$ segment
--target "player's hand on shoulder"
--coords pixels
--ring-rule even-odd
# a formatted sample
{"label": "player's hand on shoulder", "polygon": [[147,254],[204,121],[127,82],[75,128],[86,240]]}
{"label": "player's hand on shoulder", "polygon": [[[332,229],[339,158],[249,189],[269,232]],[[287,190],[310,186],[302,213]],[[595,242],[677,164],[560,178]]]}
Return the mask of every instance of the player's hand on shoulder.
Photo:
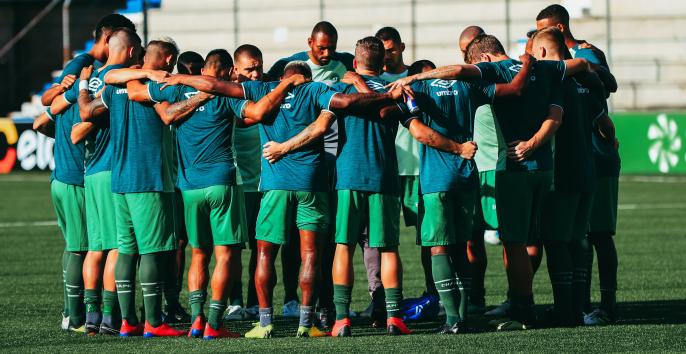
{"label": "player's hand on shoulder", "polygon": [[473,141],[468,141],[462,144],[461,143],[460,157],[467,160],[472,160],[474,157],[478,149],[478,145]]}
{"label": "player's hand on shoulder", "polygon": [[84,67],[81,71],[80,76],[80,80],[89,80],[91,75],[93,71],[93,65],[89,65],[88,67]]}
{"label": "player's hand on shoulder", "polygon": [[76,76],[72,74],[68,74],[70,75],[66,75],[61,82],[60,85],[65,91],[69,89],[74,84],[76,80]]}
{"label": "player's hand on shoulder", "polygon": [[168,75],[165,77],[159,80],[157,80],[157,82],[163,84],[161,88],[162,89],[163,89],[169,86],[179,85],[184,75],[182,74],[178,74],[174,75]]}
{"label": "player's hand on shoulder", "polygon": [[300,74],[292,74],[287,80],[295,87],[311,81],[311,79],[307,78]]}
{"label": "player's hand on shoulder", "polygon": [[283,145],[279,143],[273,141],[269,141],[263,145],[263,156],[268,162],[273,164],[281,159],[287,152],[283,149]]}
{"label": "player's hand on shoulder", "polygon": [[166,78],[170,77],[170,76],[169,72],[162,70],[153,70],[148,74],[148,78],[153,81],[158,82],[160,82]]}
{"label": "player's hand on shoulder", "polygon": [[529,142],[520,140],[516,140],[509,143],[508,144],[507,156],[508,158],[517,162],[521,162],[530,156],[533,151],[533,148]]}
{"label": "player's hand on shoulder", "polygon": [[394,90],[395,89],[399,86],[409,86],[416,81],[416,75],[412,75],[404,78],[401,78],[385,86],[390,91]]}
{"label": "player's hand on shoulder", "polygon": [[531,55],[527,53],[524,54],[519,56],[519,60],[521,61],[523,66],[525,66],[529,67],[535,63],[536,61],[536,59]]}
{"label": "player's hand on shoulder", "polygon": [[357,73],[352,71],[347,71],[341,80],[341,82],[346,84],[353,85],[358,82],[363,81],[362,77]]}

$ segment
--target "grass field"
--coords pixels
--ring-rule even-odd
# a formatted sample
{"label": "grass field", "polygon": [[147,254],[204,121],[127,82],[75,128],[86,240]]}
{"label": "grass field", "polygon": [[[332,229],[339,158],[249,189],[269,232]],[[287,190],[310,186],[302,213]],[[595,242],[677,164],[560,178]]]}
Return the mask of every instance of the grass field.
{"label": "grass field", "polygon": [[[59,331],[62,291],[60,260],[64,241],[54,221],[47,174],[20,174],[0,177],[0,351],[27,352],[116,352],[170,351],[181,352],[255,352],[278,351],[320,353],[324,351],[371,352],[498,352],[507,351],[530,352],[611,352],[638,351],[671,352],[686,351],[686,262],[683,257],[686,249],[686,178],[623,178],[620,187],[620,206],[617,245],[620,259],[618,296],[621,319],[617,325],[599,328],[545,329],[513,333],[492,332],[445,337],[428,334],[438,323],[411,323],[416,335],[392,338],[363,322],[355,323],[353,338],[293,339],[297,322],[276,317],[277,338],[265,341],[243,339],[210,341],[179,339],[125,339],[98,336],[92,338]],[[401,250],[405,271],[405,297],[419,296],[423,286],[422,273],[412,229],[402,229]],[[486,281],[488,305],[495,305],[502,301],[506,286],[499,246],[488,246],[489,263]],[[545,263],[535,278],[534,291],[539,309],[553,301]],[[358,254],[356,287],[353,296],[353,309],[360,310],[367,306],[366,281],[361,260]],[[276,313],[281,313],[282,288],[279,283],[275,296]],[[250,328],[250,322],[229,323],[233,329],[243,332]],[[188,291],[184,291],[182,301],[186,304]],[[484,318],[474,318],[475,323],[484,323]],[[594,291],[594,301],[598,301],[598,294]],[[593,286],[597,290],[597,275]]]}

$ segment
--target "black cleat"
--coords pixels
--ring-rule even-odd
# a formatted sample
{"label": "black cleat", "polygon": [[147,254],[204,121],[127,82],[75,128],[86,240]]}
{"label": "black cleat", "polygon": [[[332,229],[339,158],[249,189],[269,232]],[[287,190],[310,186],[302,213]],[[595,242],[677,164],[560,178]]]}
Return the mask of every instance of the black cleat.
{"label": "black cleat", "polygon": [[109,324],[103,321],[100,325],[99,330],[99,334],[106,335],[119,336],[120,332],[119,331],[119,326],[114,326]]}
{"label": "black cleat", "polygon": [[457,323],[453,325],[444,324],[436,330],[437,335],[438,334],[461,334],[466,333],[466,325],[464,324]]}
{"label": "black cleat", "polygon": [[98,334],[100,330],[100,325],[98,324],[87,322],[86,321],[85,328],[85,334],[89,336],[94,336]]}
{"label": "black cleat", "polygon": [[167,306],[166,312],[162,314],[163,321],[168,324],[187,323],[191,323],[191,315],[187,313],[185,309],[180,305],[173,309],[168,307]]}

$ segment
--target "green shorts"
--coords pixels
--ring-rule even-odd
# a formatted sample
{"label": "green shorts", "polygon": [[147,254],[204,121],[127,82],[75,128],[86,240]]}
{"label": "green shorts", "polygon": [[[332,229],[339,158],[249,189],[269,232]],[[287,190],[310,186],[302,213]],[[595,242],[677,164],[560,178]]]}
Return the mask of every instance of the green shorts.
{"label": "green shorts", "polygon": [[84,187],[66,184],[53,179],[51,183],[51,195],[57,219],[58,224],[63,234],[66,245],[65,250],[71,252],[81,252],[88,251],[88,242],[87,227],[84,191]]}
{"label": "green shorts", "polygon": [[87,213],[88,241],[89,251],[104,251],[118,248],[114,200],[111,190],[111,171],[104,171],[94,174],[85,176],[85,198]]}
{"label": "green shorts", "polygon": [[476,206],[481,212],[485,229],[492,230],[498,230],[498,221],[496,208],[495,189],[495,181],[496,171],[494,170],[479,172],[480,185],[479,196],[479,205]]}
{"label": "green shorts", "polygon": [[262,194],[259,192],[254,191],[252,192],[244,192],[244,206],[246,218],[246,224],[248,235],[248,241],[250,249],[256,249],[255,231],[256,227],[257,216],[259,212],[260,206],[260,202]]}
{"label": "green shorts", "polygon": [[589,232],[608,232],[614,235],[616,231],[618,199],[618,177],[601,177],[596,180],[596,185],[589,225]]}
{"label": "green shorts", "polygon": [[526,171],[522,172],[506,171],[496,171],[495,192],[497,206],[497,216],[499,223],[499,233],[502,240],[506,242],[525,244],[537,238],[539,233],[540,210],[543,196],[550,191],[553,175],[553,171]]}
{"label": "green shorts", "polygon": [[210,249],[216,245],[239,245],[243,246],[248,239],[244,201],[244,197],[241,186],[217,185],[204,188],[182,191],[184,206],[184,213],[190,244],[193,248]]}
{"label": "green shorts", "polygon": [[182,194],[181,190],[175,188],[173,201],[174,207],[173,206],[174,214],[174,227],[176,235],[178,240],[183,240],[188,241],[188,235],[185,221],[184,216],[184,206]]}
{"label": "green shorts", "polygon": [[378,193],[348,190],[339,190],[337,194],[338,200],[336,216],[336,225],[335,242],[339,244],[346,244],[352,246],[358,243],[360,236],[368,225],[369,241],[369,247],[375,248],[396,247],[399,243],[400,198],[396,196]]}
{"label": "green shorts", "polygon": [[329,192],[319,192],[276,190],[264,191],[261,201],[257,220],[256,239],[277,244],[287,244],[294,224],[300,230],[319,232],[327,232],[329,222]]}
{"label": "green shorts", "polygon": [[541,216],[541,238],[545,241],[556,241],[567,242],[582,240],[586,235],[592,205],[593,193],[589,192],[581,193],[573,193],[558,191],[551,191],[546,193],[543,200]]}
{"label": "green shorts", "polygon": [[174,193],[150,192],[141,192],[139,193],[114,193],[115,210],[118,244],[119,252],[125,254],[145,254],[176,250],[177,242],[174,230],[173,209]]}
{"label": "green shorts", "polygon": [[446,246],[455,244],[465,242],[471,239],[475,208],[476,208],[476,190],[458,190],[453,191],[424,194],[422,197],[424,206],[424,215],[420,216],[422,221],[421,228],[421,246]]}
{"label": "green shorts", "polygon": [[402,212],[404,221],[406,227],[417,226],[419,195],[418,196],[419,176],[399,176],[401,194]]}

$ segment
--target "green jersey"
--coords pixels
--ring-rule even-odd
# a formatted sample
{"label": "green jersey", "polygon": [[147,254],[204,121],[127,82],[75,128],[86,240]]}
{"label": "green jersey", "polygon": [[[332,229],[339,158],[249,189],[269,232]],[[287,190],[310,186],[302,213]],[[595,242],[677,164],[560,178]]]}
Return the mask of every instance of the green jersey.
{"label": "green jersey", "polygon": [[477,108],[475,115],[474,128],[474,141],[478,147],[474,160],[480,173],[481,172],[496,170],[504,170],[507,157],[507,147],[497,120],[494,115],[492,105],[484,105]]}
{"label": "green jersey", "polygon": [[[415,139],[412,136],[407,128],[403,126],[399,126],[395,141],[396,151],[398,163],[398,173],[402,176],[419,176],[419,149],[421,144]],[[397,74],[393,74],[385,72],[380,75],[382,79],[389,82],[393,82],[401,78],[407,77],[409,71],[405,70],[404,72]]]}
{"label": "green jersey", "polygon": [[234,126],[233,134],[233,143],[234,157],[238,171],[237,178],[237,183],[243,186],[243,191],[248,192],[257,192],[259,187],[261,168],[261,164],[262,146],[260,142],[259,129],[257,125],[245,127]]}

